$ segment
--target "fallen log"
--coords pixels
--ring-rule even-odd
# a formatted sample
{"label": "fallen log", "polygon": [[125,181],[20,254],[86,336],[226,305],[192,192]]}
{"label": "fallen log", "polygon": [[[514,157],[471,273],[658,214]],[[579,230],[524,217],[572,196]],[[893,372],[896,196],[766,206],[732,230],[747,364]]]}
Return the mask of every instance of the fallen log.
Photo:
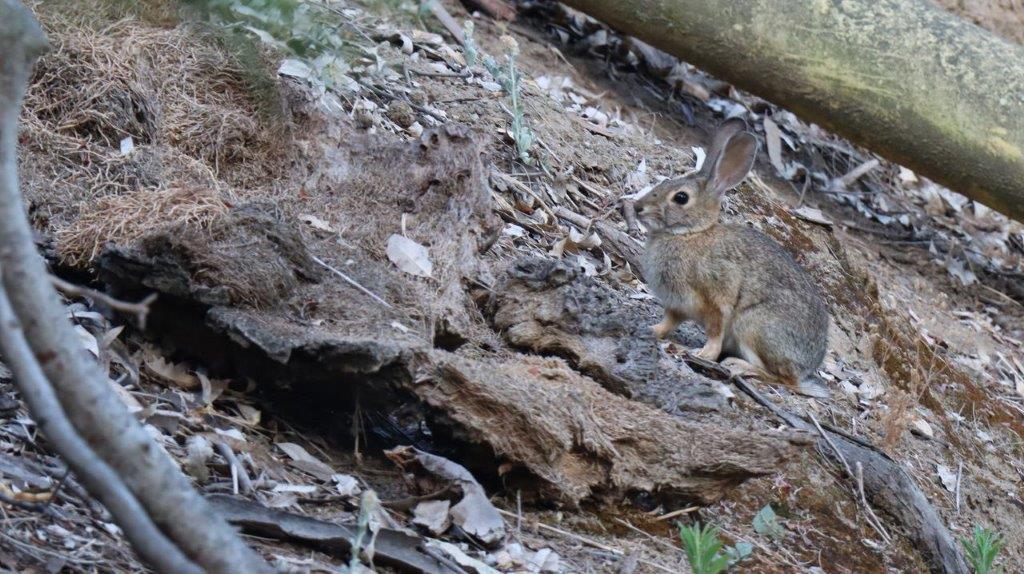
{"label": "fallen log", "polygon": [[679,0],[673,1],[565,0],[567,4],[781,106],[1018,220],[1024,220],[1024,75],[1024,49],[921,0],[846,0],[842,2],[814,0]]}

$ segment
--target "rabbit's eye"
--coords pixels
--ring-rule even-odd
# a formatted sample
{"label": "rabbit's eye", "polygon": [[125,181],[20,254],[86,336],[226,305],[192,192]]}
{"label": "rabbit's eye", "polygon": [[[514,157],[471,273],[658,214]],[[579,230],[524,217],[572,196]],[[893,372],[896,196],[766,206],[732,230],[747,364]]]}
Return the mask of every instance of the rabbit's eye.
{"label": "rabbit's eye", "polygon": [[672,198],[673,202],[679,205],[684,205],[688,203],[691,197],[685,192],[677,192]]}

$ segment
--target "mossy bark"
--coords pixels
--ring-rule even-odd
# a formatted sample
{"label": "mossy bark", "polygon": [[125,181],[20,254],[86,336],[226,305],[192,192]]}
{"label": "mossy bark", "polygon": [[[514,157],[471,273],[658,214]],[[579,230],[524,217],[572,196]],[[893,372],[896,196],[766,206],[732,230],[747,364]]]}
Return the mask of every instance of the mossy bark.
{"label": "mossy bark", "polygon": [[921,0],[631,0],[564,0],[568,4],[779,105],[1014,218],[1024,221],[1024,49]]}

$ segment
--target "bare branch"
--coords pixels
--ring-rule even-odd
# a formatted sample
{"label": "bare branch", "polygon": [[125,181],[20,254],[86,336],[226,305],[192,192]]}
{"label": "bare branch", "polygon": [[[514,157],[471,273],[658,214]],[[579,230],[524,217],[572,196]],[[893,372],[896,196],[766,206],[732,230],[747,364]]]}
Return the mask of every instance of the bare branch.
{"label": "bare branch", "polygon": [[[21,395],[39,428],[92,494],[107,508],[141,557],[160,572],[202,574],[200,569],[163,535],[114,470],[101,460],[77,433],[67,418],[51,386],[24,337],[5,290],[0,289],[0,348],[13,373]],[[37,503],[25,503],[24,507],[41,511],[46,505]]]}
{"label": "bare branch", "polygon": [[111,309],[134,315],[138,323],[139,328],[144,330],[151,304],[159,297],[156,293],[151,294],[138,303],[132,303],[120,300],[100,291],[71,283],[51,274],[50,279],[58,290],[67,295],[89,298],[102,303]]}
{"label": "bare branch", "polygon": [[16,174],[16,153],[19,112],[33,61],[46,47],[46,39],[31,13],[18,0],[0,0],[0,54],[0,176],[0,267],[4,287],[15,316],[20,321],[31,356],[36,357],[69,420],[96,455],[114,469],[160,529],[202,568],[211,573],[271,573],[271,567],[257,555],[194,489],[171,458],[144,429],[111,390],[105,373],[82,352],[41,256],[36,250]]}

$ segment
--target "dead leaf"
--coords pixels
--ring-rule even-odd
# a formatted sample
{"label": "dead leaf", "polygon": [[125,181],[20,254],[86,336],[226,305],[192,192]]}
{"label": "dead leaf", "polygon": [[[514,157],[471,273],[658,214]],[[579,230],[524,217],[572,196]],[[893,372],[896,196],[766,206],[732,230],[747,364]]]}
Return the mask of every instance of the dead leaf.
{"label": "dead leaf", "polygon": [[963,261],[954,257],[949,257],[946,262],[946,267],[949,274],[957,279],[964,286],[969,286],[977,282],[977,277],[975,273],[965,265]]}
{"label": "dead leaf", "polygon": [[244,404],[238,404],[237,406],[240,414],[248,425],[253,426],[258,425],[261,419],[261,411],[251,406]]}
{"label": "dead leaf", "polygon": [[189,372],[189,370],[183,364],[170,362],[153,352],[147,352],[144,358],[144,364],[151,373],[165,380],[175,384],[179,388],[186,390],[193,390],[201,386],[198,378]]}
{"label": "dead leaf", "polygon": [[128,408],[129,412],[133,415],[143,410],[143,405],[128,391],[125,388],[113,381],[108,379],[108,381],[115,392],[119,397],[124,405]]}
{"label": "dead leaf", "polygon": [[488,499],[484,490],[468,470],[462,466],[442,457],[430,454],[408,446],[400,446],[385,452],[386,456],[405,470],[419,476],[423,476],[449,483],[455,482],[463,492],[463,498],[451,508],[450,515],[453,523],[461,528],[466,534],[487,545],[495,544],[504,538],[506,530],[504,522],[500,514]]}
{"label": "dead leaf", "polygon": [[361,490],[358,480],[349,475],[343,474],[334,474],[331,478],[339,495],[348,497],[358,495]]}
{"label": "dead leaf", "polygon": [[392,234],[389,238],[387,246],[387,257],[401,270],[412,275],[422,277],[430,277],[432,273],[432,265],[427,248],[420,244],[402,235]]}
{"label": "dead leaf", "polygon": [[438,536],[447,531],[451,524],[449,513],[450,509],[450,502],[447,500],[434,500],[430,501],[424,501],[417,504],[413,511],[413,523],[424,527],[433,535]]}
{"label": "dead leaf", "polygon": [[797,209],[791,210],[792,214],[799,218],[809,222],[819,224],[828,227],[832,227],[835,223],[830,219],[819,209],[808,206],[803,206]]}
{"label": "dead leaf", "polygon": [[936,469],[942,485],[950,492],[955,492],[957,480],[955,471],[949,467],[941,464],[936,465]]}
{"label": "dead leaf", "polygon": [[408,33],[414,43],[419,45],[434,46],[440,46],[445,43],[442,36],[438,34],[417,29],[413,29]]}
{"label": "dead leaf", "polygon": [[769,117],[765,117],[763,122],[765,133],[766,146],[770,161],[776,171],[780,176],[786,173],[785,165],[782,156],[780,130],[777,124]]}
{"label": "dead leaf", "polygon": [[275,445],[279,448],[292,459],[291,465],[312,475],[324,481],[329,481],[336,473],[330,466],[311,455],[304,448],[297,444],[293,443],[278,443]]}
{"label": "dead leaf", "polygon": [[97,357],[99,356],[99,344],[95,337],[86,329],[82,326],[77,324],[74,327],[75,332],[84,348]]}

